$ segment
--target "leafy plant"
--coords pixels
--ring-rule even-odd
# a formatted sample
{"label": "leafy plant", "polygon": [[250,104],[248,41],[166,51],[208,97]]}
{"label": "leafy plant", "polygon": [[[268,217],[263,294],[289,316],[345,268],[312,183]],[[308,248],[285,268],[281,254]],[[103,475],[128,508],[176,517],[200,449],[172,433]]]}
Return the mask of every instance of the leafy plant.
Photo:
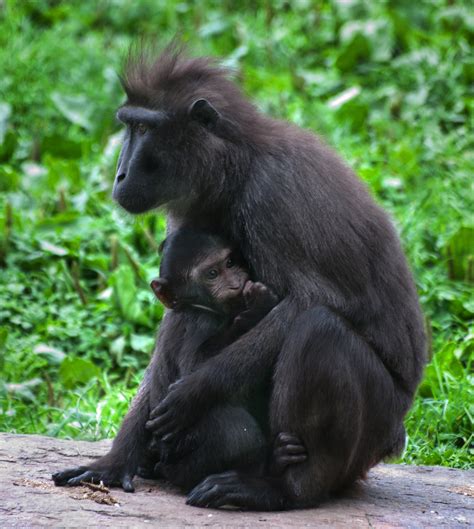
{"label": "leafy plant", "polygon": [[472,143],[474,61],[470,53],[474,35],[470,2],[430,1],[300,1],[290,4],[284,0],[231,3],[141,0],[67,1],[40,0],[33,2],[5,2],[0,11],[0,291],[0,430],[95,439],[114,435],[150,357],[154,336],[163,312],[146,284],[158,271],[157,244],[164,236],[164,217],[158,213],[133,220],[111,204],[110,191],[121,134],[113,114],[123,98],[117,73],[130,42],[142,36],[166,41],[178,31],[195,54],[215,54],[231,67],[246,91],[263,110],[323,134],[353,166],[395,220],[416,279],[431,341],[430,360],[414,406],[407,417],[408,445],[403,462],[472,467],[474,400],[473,200],[472,177],[474,166]]}

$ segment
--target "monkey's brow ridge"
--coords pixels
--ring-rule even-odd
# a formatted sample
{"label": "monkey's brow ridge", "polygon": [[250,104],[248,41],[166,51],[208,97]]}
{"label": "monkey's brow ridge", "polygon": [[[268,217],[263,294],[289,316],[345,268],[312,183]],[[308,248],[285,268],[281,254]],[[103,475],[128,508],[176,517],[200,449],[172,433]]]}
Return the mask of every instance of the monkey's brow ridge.
{"label": "monkey's brow ridge", "polygon": [[141,122],[151,125],[155,125],[163,121],[168,118],[168,114],[166,112],[139,107],[129,106],[126,106],[119,108],[116,115],[118,120],[127,124]]}

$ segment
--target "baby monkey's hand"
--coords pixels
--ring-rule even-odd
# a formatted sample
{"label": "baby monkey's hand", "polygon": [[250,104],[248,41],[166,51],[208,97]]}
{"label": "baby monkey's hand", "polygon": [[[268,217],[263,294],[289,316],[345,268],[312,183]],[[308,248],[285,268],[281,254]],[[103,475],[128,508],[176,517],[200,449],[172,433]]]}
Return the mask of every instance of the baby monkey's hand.
{"label": "baby monkey's hand", "polygon": [[257,312],[261,314],[269,312],[273,307],[277,305],[279,300],[275,294],[271,289],[260,282],[254,282],[249,280],[246,283],[243,290],[243,294],[247,308],[251,312]]}

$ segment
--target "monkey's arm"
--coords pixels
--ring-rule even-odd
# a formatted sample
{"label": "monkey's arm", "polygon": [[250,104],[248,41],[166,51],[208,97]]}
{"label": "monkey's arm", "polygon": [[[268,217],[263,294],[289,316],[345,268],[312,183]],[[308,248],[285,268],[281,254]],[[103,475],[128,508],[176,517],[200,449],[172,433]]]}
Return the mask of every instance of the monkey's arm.
{"label": "monkey's arm", "polygon": [[289,326],[296,317],[300,309],[293,299],[285,298],[277,305],[255,326],[217,355],[206,361],[200,368],[171,385],[167,395],[159,405],[152,410],[146,427],[160,437],[170,440],[199,419],[213,404],[225,402],[235,395],[246,392],[259,384],[271,373],[274,362],[281,348]]}

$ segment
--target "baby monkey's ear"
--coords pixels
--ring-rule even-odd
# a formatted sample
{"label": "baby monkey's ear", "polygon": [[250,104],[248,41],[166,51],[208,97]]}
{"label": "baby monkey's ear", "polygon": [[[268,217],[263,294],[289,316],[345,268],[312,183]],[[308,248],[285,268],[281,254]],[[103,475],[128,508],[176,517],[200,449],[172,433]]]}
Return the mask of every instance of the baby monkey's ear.
{"label": "baby monkey's ear", "polygon": [[172,307],[172,298],[167,288],[168,284],[167,280],[163,278],[156,278],[151,281],[150,285],[156,297],[162,302],[165,307],[170,308]]}

